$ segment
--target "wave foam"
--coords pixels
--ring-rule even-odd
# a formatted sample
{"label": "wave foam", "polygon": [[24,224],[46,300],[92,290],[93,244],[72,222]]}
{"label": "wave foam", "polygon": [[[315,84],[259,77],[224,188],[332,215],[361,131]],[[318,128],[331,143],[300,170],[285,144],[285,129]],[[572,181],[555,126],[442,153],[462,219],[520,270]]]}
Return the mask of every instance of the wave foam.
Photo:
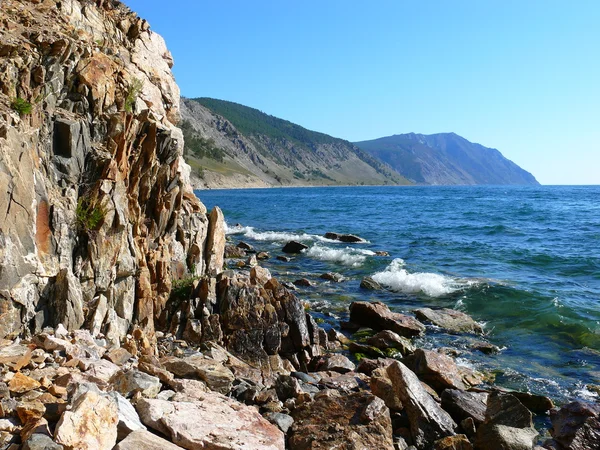
{"label": "wave foam", "polygon": [[230,227],[226,224],[225,225],[226,235],[242,235],[250,239],[258,241],[285,242],[291,241],[310,242],[318,241],[319,242],[329,243],[336,242],[321,236],[304,233],[281,232],[273,231],[256,231],[254,227],[237,225],[238,226]]}
{"label": "wave foam", "polygon": [[368,256],[373,256],[376,254],[369,250],[346,247],[347,248],[340,248],[336,249],[316,244],[305,251],[305,254],[316,259],[323,261],[339,263],[352,266],[359,266],[365,261]]}
{"label": "wave foam", "polygon": [[387,267],[385,271],[379,272],[372,276],[375,281],[395,291],[406,293],[417,293],[422,292],[431,297],[437,297],[455,292],[470,284],[469,282],[465,282],[441,275],[433,273],[410,273],[404,268],[405,262],[399,258],[393,260],[391,264]]}

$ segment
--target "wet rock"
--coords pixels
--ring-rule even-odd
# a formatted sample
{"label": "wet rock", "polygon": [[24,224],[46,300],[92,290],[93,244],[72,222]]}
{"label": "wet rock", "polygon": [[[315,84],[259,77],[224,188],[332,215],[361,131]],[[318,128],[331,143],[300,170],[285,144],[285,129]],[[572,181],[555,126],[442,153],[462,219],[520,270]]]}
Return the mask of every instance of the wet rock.
{"label": "wet rock", "polygon": [[378,256],[390,256],[390,253],[386,251],[375,251],[375,255]]}
{"label": "wet rock", "polygon": [[224,253],[224,257],[227,258],[245,258],[246,256],[246,252],[241,248],[230,245],[226,245],[225,248]]}
{"label": "wet rock", "polygon": [[182,448],[150,432],[143,430],[139,430],[131,433],[114,448],[114,450],[181,450]]}
{"label": "wet rock", "polygon": [[[595,450],[600,449],[600,405],[576,401],[568,404],[559,409],[555,409],[551,411],[550,415],[552,426],[550,431],[554,441],[560,450]],[[551,448],[549,444],[544,447]]]}
{"label": "wet rock", "polygon": [[328,272],[320,275],[320,278],[326,280],[338,283],[343,281],[346,279],[341,274],[333,272]]}
{"label": "wet rock", "polygon": [[473,450],[473,446],[465,434],[459,434],[461,435],[449,436],[436,441],[433,446],[433,450]]}
{"label": "wet rock", "polygon": [[114,388],[116,390],[126,397],[130,397],[138,392],[145,397],[150,398],[154,398],[160,391],[162,386],[159,378],[134,369],[130,370],[120,371],[111,378],[110,383]]}
{"label": "wet rock", "polygon": [[335,448],[346,449],[370,449],[393,450],[391,421],[388,409],[382,400],[366,392],[353,393],[348,395],[341,395],[336,391],[327,390],[318,394],[312,402],[300,406],[291,413],[295,421],[289,435],[289,446],[291,450],[307,449],[320,450],[327,450]]}
{"label": "wet rock", "polygon": [[540,414],[546,413],[555,407],[552,400],[546,396],[525,392],[514,391],[507,389],[502,388],[498,390],[502,391],[501,392],[510,394],[517,398],[523,405],[531,411]]}
{"label": "wet rock", "polygon": [[346,356],[339,354],[328,354],[321,357],[316,365],[317,371],[333,371],[343,373],[354,371],[356,367]]}
{"label": "wet rock", "polygon": [[416,375],[402,363],[396,361],[387,367],[387,374],[395,389],[399,399],[403,404],[409,419],[412,436],[417,448],[424,448],[439,439],[454,435],[454,429],[456,425],[449,414],[441,408],[425,390]]}
{"label": "wet rock", "polygon": [[370,290],[381,290],[383,289],[382,285],[370,277],[365,277],[361,280],[360,287],[360,288]]}
{"label": "wet rock", "polygon": [[483,333],[483,328],[467,314],[456,310],[446,308],[440,309],[421,308],[414,311],[417,318],[422,321],[429,322],[450,332],[457,333]]}
{"label": "wet rock", "polygon": [[225,394],[229,392],[235,377],[231,370],[226,367],[220,362],[199,356],[192,356],[185,358],[170,357],[164,358],[161,362],[167,370],[180,377],[187,378],[192,378],[197,377],[206,383],[209,388],[218,392]]}
{"label": "wet rock", "polygon": [[491,354],[495,354],[500,352],[500,348],[499,347],[488,342],[480,341],[476,341],[469,346],[473,350],[480,351],[480,352],[488,355]]}
{"label": "wet rock", "polygon": [[477,429],[475,444],[475,449],[490,450],[531,450],[538,434],[533,427],[532,414],[517,398],[509,394],[504,394],[497,392],[492,392],[488,399],[485,420]]}
{"label": "wet rock", "polygon": [[389,330],[383,330],[366,340],[368,344],[384,350],[390,348],[398,349],[403,356],[405,356],[414,352],[415,348],[410,340],[397,334]]}
{"label": "wet rock", "polygon": [[280,261],[287,262],[291,261],[292,258],[286,256],[280,255],[279,255],[275,258]]}
{"label": "wet rock", "polygon": [[258,252],[256,256],[259,261],[266,260],[270,259],[270,255],[268,252],[262,251],[260,252]]}
{"label": "wet rock", "polygon": [[245,242],[241,241],[235,246],[247,252],[253,252],[255,251],[253,246]]}
{"label": "wet rock", "polygon": [[96,389],[90,389],[74,397],[71,410],[64,412],[56,427],[54,438],[56,442],[68,448],[76,448],[82,450],[109,450],[113,448],[117,439],[118,409],[115,401],[106,394],[102,394]]}
{"label": "wet rock", "polygon": [[373,358],[385,358],[387,355],[380,349],[376,347],[358,343],[356,342],[351,342],[349,345],[349,351],[354,354],[357,354],[361,356],[367,356]]}
{"label": "wet rock", "polygon": [[309,280],[305,278],[301,278],[294,281],[293,282],[294,285],[298,287],[312,287],[313,285],[313,283]]}
{"label": "wet rock", "polygon": [[304,244],[300,243],[296,241],[289,241],[281,250],[285,253],[299,253],[303,251],[304,250],[308,249],[308,246]]}
{"label": "wet rock", "polygon": [[155,399],[142,399],[137,403],[136,408],[144,424],[149,427],[169,437],[173,443],[190,450],[210,449],[229,450],[240,450],[252,448],[268,450],[284,450],[284,435],[278,428],[267,421],[254,409],[216,393],[204,393],[201,400],[186,402],[173,402]]}
{"label": "wet rock", "polygon": [[406,364],[424,381],[438,391],[445,389],[454,389],[465,390],[468,388],[463,381],[458,368],[452,358],[437,352],[429,350],[417,349]]}
{"label": "wet rock", "polygon": [[326,239],[335,240],[342,242],[349,243],[363,243],[367,241],[358,236],[350,234],[341,234],[333,232],[327,232],[324,236]]}
{"label": "wet rock", "polygon": [[442,407],[452,416],[455,421],[460,422],[469,417],[478,425],[482,423],[485,419],[485,414],[487,407],[487,400],[488,394],[463,391],[454,389],[447,389],[442,392],[441,397]]}
{"label": "wet rock", "polygon": [[372,328],[376,330],[391,330],[402,336],[409,337],[419,335],[423,333],[425,329],[424,325],[414,318],[403,314],[391,312],[386,304],[379,302],[353,302],[350,306],[350,321],[354,323]]}
{"label": "wet rock", "polygon": [[264,416],[267,420],[278,427],[283,433],[287,433],[290,428],[294,423],[294,419],[289,415],[281,413],[273,412],[267,412]]}

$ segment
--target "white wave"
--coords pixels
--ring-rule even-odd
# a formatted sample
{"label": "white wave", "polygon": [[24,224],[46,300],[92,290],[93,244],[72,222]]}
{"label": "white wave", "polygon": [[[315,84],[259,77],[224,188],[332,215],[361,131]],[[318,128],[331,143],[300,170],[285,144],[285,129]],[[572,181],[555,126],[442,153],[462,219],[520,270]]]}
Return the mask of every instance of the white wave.
{"label": "white wave", "polygon": [[302,233],[283,232],[273,231],[256,231],[254,227],[237,225],[232,227],[228,226],[225,222],[226,235],[242,235],[245,237],[258,241],[285,242],[293,241],[306,242],[316,242],[331,243],[338,242],[317,235]]}
{"label": "white wave", "polygon": [[393,260],[391,264],[387,267],[385,271],[379,272],[372,276],[375,281],[395,291],[406,293],[417,293],[422,292],[431,297],[437,297],[457,291],[473,283],[469,281],[462,281],[438,274],[418,272],[416,273],[410,273],[404,268],[405,262],[399,258]]}
{"label": "white wave", "polygon": [[305,254],[313,258],[323,261],[340,263],[345,265],[358,266],[364,262],[368,256],[372,256],[376,254],[369,250],[348,247],[344,248],[332,248],[316,244],[305,251]]}

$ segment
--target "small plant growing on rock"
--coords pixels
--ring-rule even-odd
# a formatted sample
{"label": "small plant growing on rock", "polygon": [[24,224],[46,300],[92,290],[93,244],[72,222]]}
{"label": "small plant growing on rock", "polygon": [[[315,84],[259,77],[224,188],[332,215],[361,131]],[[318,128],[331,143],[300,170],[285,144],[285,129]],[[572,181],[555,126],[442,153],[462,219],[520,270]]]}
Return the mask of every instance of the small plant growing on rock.
{"label": "small plant growing on rock", "polygon": [[127,96],[124,103],[124,108],[126,112],[130,113],[133,111],[133,107],[138,97],[142,90],[143,82],[135,77],[128,89]]}
{"label": "small plant growing on rock", "polygon": [[15,111],[21,116],[27,115],[31,114],[32,110],[32,104],[20,97],[17,97],[17,98],[13,100],[11,104],[11,108]]}
{"label": "small plant growing on rock", "polygon": [[98,203],[91,200],[85,197],[79,197],[76,209],[76,218],[78,227],[83,230],[90,231],[97,229],[104,219],[106,212],[105,208]]}

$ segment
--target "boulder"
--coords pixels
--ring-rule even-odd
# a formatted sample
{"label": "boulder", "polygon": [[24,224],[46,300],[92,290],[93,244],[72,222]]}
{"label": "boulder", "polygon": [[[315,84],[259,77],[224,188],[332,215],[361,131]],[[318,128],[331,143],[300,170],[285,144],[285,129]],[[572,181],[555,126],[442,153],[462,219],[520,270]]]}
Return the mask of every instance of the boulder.
{"label": "boulder", "polygon": [[414,311],[415,315],[419,320],[430,323],[453,333],[483,333],[483,328],[467,314],[456,310],[445,308],[440,309],[422,308]]}
{"label": "boulder", "polygon": [[347,357],[341,354],[328,354],[321,357],[316,365],[317,371],[333,371],[343,373],[354,371],[356,367]]}
{"label": "boulder", "polygon": [[210,392],[201,394],[201,399],[196,401],[176,402],[154,399],[141,399],[136,406],[138,412],[144,424],[170,438],[173,443],[189,450],[211,449],[230,450],[262,449],[267,450],[284,450],[284,435],[278,428],[267,421],[254,409],[217,393]]}
{"label": "boulder", "polygon": [[388,306],[380,302],[353,302],[350,306],[350,322],[378,330],[391,330],[402,336],[410,337],[422,334],[425,329],[424,325],[414,318],[403,314],[392,312],[389,310]]}
{"label": "boulder", "polygon": [[18,371],[9,382],[8,387],[9,391],[13,393],[22,394],[38,388],[42,385],[39,382],[25,375]]}
{"label": "boulder", "polygon": [[367,392],[360,392],[347,395],[342,395],[336,391],[326,390],[316,395],[312,402],[301,405],[292,412],[294,423],[289,434],[289,450],[310,449],[314,450],[345,449],[366,449],[393,450],[392,427],[389,411],[382,400]]}
{"label": "boulder", "polygon": [[370,345],[383,350],[390,348],[398,349],[403,356],[405,356],[414,352],[415,348],[409,339],[405,338],[390,330],[382,330],[365,341]]}
{"label": "boulder", "polygon": [[473,419],[474,423],[478,425],[482,423],[485,419],[485,414],[487,406],[488,393],[482,393],[470,392],[453,389],[445,389],[441,395],[441,402],[443,409],[450,413],[450,414],[456,422],[460,422],[469,417]]}
{"label": "boulder", "polygon": [[387,373],[386,368],[378,368],[373,370],[371,374],[370,384],[371,392],[375,395],[383,400],[388,408],[392,411],[399,411],[403,409],[403,405],[399,398],[394,386]]}
{"label": "boulder", "polygon": [[21,448],[23,450],[62,450],[65,448],[63,446],[53,441],[51,437],[45,434],[41,433],[34,433],[24,442]]}
{"label": "boulder", "polygon": [[473,447],[467,436],[463,434],[453,436],[449,436],[436,441],[433,446],[433,450],[473,450]]}
{"label": "boulder", "polygon": [[205,259],[206,263],[206,272],[208,275],[215,276],[222,272],[223,268],[225,245],[226,240],[224,216],[222,212],[218,206],[215,206],[209,215],[208,231],[207,235]]}
{"label": "boulder", "polygon": [[456,424],[448,413],[442,409],[423,387],[416,375],[401,362],[397,361],[387,366],[387,374],[393,385],[399,399],[402,403],[409,419],[412,438],[417,448],[421,449],[432,445],[436,440],[453,435]]}
{"label": "boulder", "polygon": [[335,240],[342,242],[349,243],[362,243],[366,242],[366,240],[358,236],[350,234],[341,234],[333,232],[327,232],[324,236],[326,239]]}
{"label": "boulder", "polygon": [[117,440],[121,440],[128,436],[132,432],[140,430],[146,430],[146,427],[142,424],[136,411],[132,404],[118,392],[110,392],[109,394],[114,400],[117,406],[118,412]]}
{"label": "boulder", "polygon": [[550,417],[552,425],[550,432],[554,440],[559,446],[558,448],[566,450],[596,450],[600,449],[600,405],[575,401],[564,406],[559,409],[555,409],[550,412]]}
{"label": "boulder", "polygon": [[543,414],[549,411],[555,407],[553,401],[549,398],[545,396],[537,394],[526,392],[513,391],[508,389],[499,389],[501,392],[510,394],[517,398],[524,406],[534,413]]}
{"label": "boulder", "polygon": [[246,256],[246,251],[241,248],[234,246],[230,245],[226,245],[225,248],[224,253],[224,257],[227,258],[245,258]]}
{"label": "boulder", "polygon": [[131,433],[114,448],[114,450],[181,450],[182,448],[152,433],[145,430],[139,430]]}
{"label": "boulder", "polygon": [[289,241],[281,250],[285,253],[299,253],[303,251],[304,250],[308,249],[308,246],[304,244],[300,243],[296,241]]}
{"label": "boulder", "polygon": [[485,420],[477,429],[475,444],[475,449],[486,450],[531,450],[538,434],[533,426],[532,413],[515,397],[509,394],[505,394],[495,391],[490,394],[487,405]]}
{"label": "boulder", "polygon": [[257,259],[260,260],[266,260],[270,259],[270,255],[268,252],[262,251],[256,254]]}
{"label": "boulder", "polygon": [[235,377],[231,370],[224,366],[223,363],[198,355],[184,358],[168,357],[162,359],[161,362],[167,370],[180,377],[185,378],[192,378],[196,377],[205,382],[209,388],[220,393],[227,394],[230,390]]}
{"label": "boulder", "polygon": [[294,285],[298,287],[312,287],[313,285],[313,283],[309,280],[305,278],[301,278],[294,281],[293,282]]}
{"label": "boulder", "polygon": [[294,423],[294,419],[290,415],[276,412],[269,412],[263,415],[267,420],[278,427],[283,433],[287,433],[290,428]]}
{"label": "boulder", "polygon": [[466,390],[467,388],[461,376],[459,369],[452,358],[443,354],[430,350],[417,349],[410,358],[410,361],[406,363],[421,379],[438,391],[445,389],[453,389]]}
{"label": "boulder", "polygon": [[332,272],[328,272],[320,275],[320,278],[326,280],[334,282],[341,282],[345,280],[344,276],[338,273]]}
{"label": "boulder", "polygon": [[[117,441],[118,409],[116,402],[109,396],[100,392],[94,386],[88,390],[82,389],[83,393],[74,393],[71,410],[65,411],[56,426],[54,438],[56,442],[66,447],[81,450],[111,450]],[[83,384],[79,388],[84,388]]]}
{"label": "boulder", "polygon": [[159,378],[137,370],[133,369],[131,370],[117,372],[111,379],[110,382],[114,389],[122,394],[126,397],[130,397],[138,392],[145,397],[154,398],[160,391],[162,386]]}
{"label": "boulder", "polygon": [[370,277],[365,277],[361,280],[360,287],[360,288],[368,290],[381,290],[383,289],[382,285]]}
{"label": "boulder", "polygon": [[255,251],[253,246],[243,241],[240,241],[236,246],[236,247],[248,252],[253,252]]}

